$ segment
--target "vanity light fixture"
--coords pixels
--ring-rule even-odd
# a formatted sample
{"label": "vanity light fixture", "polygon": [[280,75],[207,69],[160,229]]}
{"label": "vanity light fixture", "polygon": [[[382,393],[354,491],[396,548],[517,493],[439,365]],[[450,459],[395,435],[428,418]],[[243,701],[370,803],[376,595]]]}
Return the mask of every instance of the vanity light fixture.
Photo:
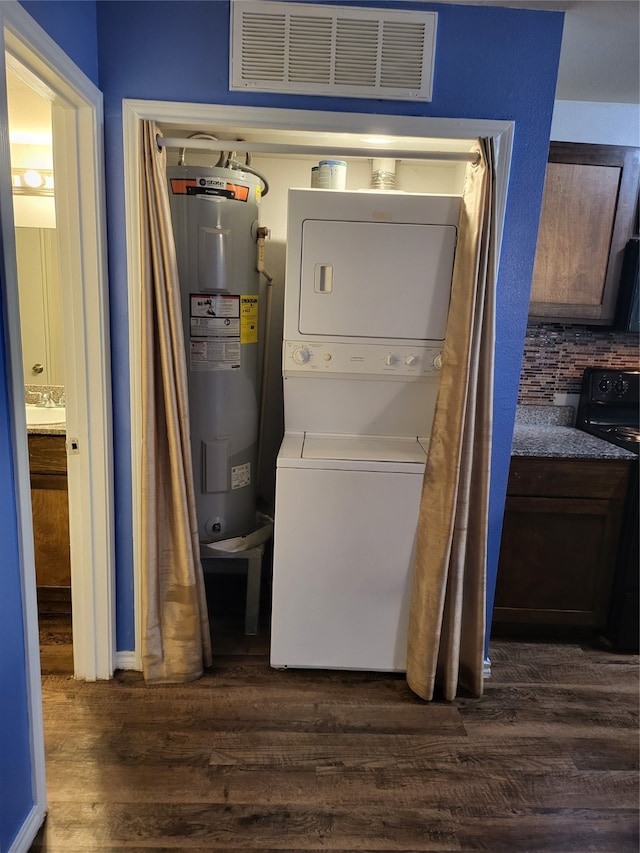
{"label": "vanity light fixture", "polygon": [[52,170],[40,169],[13,168],[12,171],[12,186],[14,195],[21,195],[53,197],[54,193],[54,179]]}

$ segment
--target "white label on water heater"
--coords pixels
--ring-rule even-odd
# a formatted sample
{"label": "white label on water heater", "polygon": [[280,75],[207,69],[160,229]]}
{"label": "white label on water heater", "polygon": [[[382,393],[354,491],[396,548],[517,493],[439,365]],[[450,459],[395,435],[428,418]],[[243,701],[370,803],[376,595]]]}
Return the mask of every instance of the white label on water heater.
{"label": "white label on water heater", "polygon": [[190,370],[200,372],[240,369],[241,353],[240,343],[236,341],[228,342],[219,340],[203,339],[203,340],[190,340]]}
{"label": "white label on water heater", "polygon": [[192,294],[190,296],[190,317],[219,318],[238,318],[240,314],[240,295],[201,294]]}
{"label": "white label on water heater", "polygon": [[250,484],[251,480],[250,469],[250,462],[231,468],[231,486],[232,490],[241,488]]}
{"label": "white label on water heater", "polygon": [[[236,351],[231,343],[225,348],[206,347],[194,348],[193,344],[198,344],[205,339],[235,338],[239,343],[240,335],[240,296],[233,295],[201,294],[190,294],[190,335],[192,346],[192,369],[225,369],[228,361],[234,361]],[[218,367],[193,367],[194,358],[199,364],[210,363],[213,355],[217,356],[212,360],[223,363]]]}
{"label": "white label on water heater", "polygon": [[190,317],[190,335],[192,338],[207,337],[233,337],[238,338],[240,335],[240,319],[236,318]]}

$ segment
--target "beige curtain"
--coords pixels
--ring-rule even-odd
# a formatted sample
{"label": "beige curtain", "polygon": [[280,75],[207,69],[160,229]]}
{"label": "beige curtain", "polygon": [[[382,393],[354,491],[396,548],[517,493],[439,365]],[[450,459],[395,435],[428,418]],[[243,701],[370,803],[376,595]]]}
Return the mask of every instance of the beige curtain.
{"label": "beige curtain", "polygon": [[157,130],[153,122],[144,122],[142,144],[143,182],[142,251],[142,412],[143,416],[142,461],[142,603],[143,621],[142,660],[145,680],[149,682],[182,682],[198,678],[211,662],[211,646],[202,567],[200,562],[190,444],[187,379],[178,275],[166,180],[166,153],[158,150],[156,140]]}
{"label": "beige curtain", "polygon": [[486,560],[492,419],[495,293],[494,200],[494,167],[491,140],[478,140],[479,163],[468,166],[465,179],[440,388],[434,418],[420,508],[408,642],[407,679],[412,691],[430,701],[436,690],[449,700],[454,699],[460,686],[477,696],[482,694],[485,632]]}

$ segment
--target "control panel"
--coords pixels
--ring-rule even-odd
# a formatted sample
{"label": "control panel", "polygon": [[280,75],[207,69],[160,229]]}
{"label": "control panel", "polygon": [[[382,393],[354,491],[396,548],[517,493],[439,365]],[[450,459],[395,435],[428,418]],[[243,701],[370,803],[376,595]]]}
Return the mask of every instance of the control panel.
{"label": "control panel", "polygon": [[285,341],[283,347],[283,371],[284,375],[299,374],[338,376],[366,375],[380,377],[418,378],[437,375],[442,368],[442,356],[440,348],[415,346],[366,344],[346,344],[331,342]]}
{"label": "control panel", "polygon": [[611,402],[620,401],[628,399],[630,403],[637,402],[638,396],[638,372],[628,371],[602,370],[593,372],[591,378],[591,401]]}

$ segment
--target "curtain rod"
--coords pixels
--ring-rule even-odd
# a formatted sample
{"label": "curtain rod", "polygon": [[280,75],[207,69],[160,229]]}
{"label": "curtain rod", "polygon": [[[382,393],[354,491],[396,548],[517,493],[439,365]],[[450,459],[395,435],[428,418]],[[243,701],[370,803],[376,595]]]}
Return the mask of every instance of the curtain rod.
{"label": "curtain rod", "polygon": [[216,142],[208,139],[200,139],[163,137],[158,135],[156,139],[159,148],[173,148],[212,151],[234,151],[240,153],[252,153],[307,154],[327,158],[332,157],[341,158],[345,157],[406,160],[428,160],[479,163],[480,155],[476,152],[419,151],[401,149],[377,148],[352,148],[298,144],[251,142],[232,140],[220,140]]}

